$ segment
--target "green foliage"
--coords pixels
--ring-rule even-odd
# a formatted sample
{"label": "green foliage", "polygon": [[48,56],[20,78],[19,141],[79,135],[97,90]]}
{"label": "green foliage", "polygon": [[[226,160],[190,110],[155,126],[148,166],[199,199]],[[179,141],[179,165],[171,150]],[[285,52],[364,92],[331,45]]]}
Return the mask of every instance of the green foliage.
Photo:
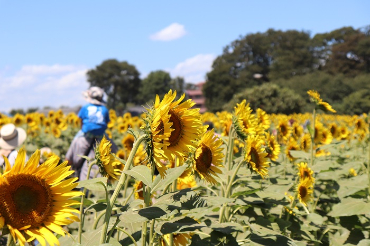
{"label": "green foliage", "polygon": [[[319,91],[323,99],[333,105],[334,108],[341,108],[341,104],[344,97],[362,88],[367,82],[363,79],[357,79],[357,77],[367,76],[370,71],[370,36],[369,27],[362,29],[355,29],[351,27],[344,27],[328,33],[318,34],[311,38],[308,32],[301,32],[293,30],[283,31],[270,29],[263,33],[254,33],[241,37],[225,47],[222,54],[216,58],[212,66],[212,70],[207,75],[207,80],[203,88],[203,92],[206,98],[206,106],[210,112],[220,111],[233,97],[237,93],[245,89],[268,82],[273,82],[283,87],[287,87],[295,91],[308,101],[307,90],[313,89]],[[303,111],[312,111],[309,106]]]}
{"label": "green foliage", "polygon": [[124,110],[127,103],[138,103],[138,99],[137,96],[140,88],[141,80],[139,77],[139,73],[134,65],[132,65],[125,61],[120,62],[115,59],[110,59],[104,61],[94,69],[89,70],[87,73],[88,81],[91,86],[98,86],[103,88],[108,97],[107,107],[119,110]]}
{"label": "green foliage", "polygon": [[170,84],[173,83],[174,85],[176,81],[172,81],[169,73],[166,72],[161,70],[157,70],[159,71],[154,71],[150,73],[149,74],[142,82],[142,86],[140,88],[140,93],[139,97],[142,102],[149,102],[148,99],[152,100],[155,99],[155,98],[157,94],[162,98],[164,94],[166,94],[171,88]]}
{"label": "green foliage", "polygon": [[262,109],[268,113],[283,113],[288,114],[301,112],[304,106],[304,100],[301,96],[297,95],[294,91],[287,88],[282,88],[275,84],[270,83],[266,83],[259,86],[256,86],[250,89],[247,89],[235,95],[229,103],[225,105],[224,110],[232,111],[236,104],[241,102],[242,100],[246,99],[252,109],[256,110],[258,108]]}
{"label": "green foliage", "polygon": [[361,90],[360,90],[353,93],[349,95],[343,99],[343,103],[340,111],[343,113],[352,115],[355,114],[367,113],[370,112],[370,88],[366,88]]}

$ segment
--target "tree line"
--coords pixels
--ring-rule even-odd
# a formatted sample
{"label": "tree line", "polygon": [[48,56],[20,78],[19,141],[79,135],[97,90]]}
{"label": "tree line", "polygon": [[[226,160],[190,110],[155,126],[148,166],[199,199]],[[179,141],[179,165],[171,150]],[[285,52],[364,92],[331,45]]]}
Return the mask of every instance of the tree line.
{"label": "tree line", "polygon": [[316,90],[330,103],[337,109],[338,113],[357,114],[370,111],[370,26],[358,29],[350,27],[345,27],[326,33],[317,34],[312,37],[309,32],[292,30],[284,31],[270,29],[263,33],[254,33],[241,37],[225,47],[221,55],[217,57],[213,63],[211,71],[207,75],[206,83],[203,87],[203,91],[206,98],[206,105],[209,110],[214,112],[222,110],[232,110],[233,105],[243,99],[249,101],[254,109],[259,107],[270,113],[297,113],[311,110],[308,101],[307,90],[312,89]]}
{"label": "tree line", "polygon": [[[207,73],[203,88],[207,109],[212,112],[224,110],[232,110],[235,103],[245,99],[250,102],[253,109],[261,108],[270,113],[297,113],[311,110],[306,91],[310,89],[317,90],[339,113],[356,114],[370,111],[370,26],[358,29],[345,27],[326,33],[315,34],[312,38],[309,32],[293,30],[285,31],[270,29],[262,33],[253,33],[242,36],[224,47],[222,54],[214,60],[211,71]],[[176,90],[179,96],[192,86],[181,77],[172,78],[168,72],[161,70],[150,72],[144,79],[140,79],[140,74],[135,65],[114,59],[108,59],[87,72],[87,79],[91,86],[98,86],[103,88],[108,97],[107,106],[120,112],[124,111],[128,105],[145,105],[153,101],[156,95],[163,96],[169,89]],[[12,110],[13,113],[20,110]]]}

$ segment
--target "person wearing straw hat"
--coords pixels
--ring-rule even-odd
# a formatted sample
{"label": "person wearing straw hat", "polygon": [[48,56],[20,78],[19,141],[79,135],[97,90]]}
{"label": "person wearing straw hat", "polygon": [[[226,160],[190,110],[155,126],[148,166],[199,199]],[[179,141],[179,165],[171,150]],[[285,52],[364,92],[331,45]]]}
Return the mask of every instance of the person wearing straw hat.
{"label": "person wearing straw hat", "polygon": [[[3,156],[7,157],[11,166],[13,166],[15,162],[18,152],[16,149],[21,145],[23,144],[26,139],[27,135],[24,129],[17,127],[13,124],[9,123],[2,126],[0,130],[0,167],[1,165],[3,169],[4,167],[4,161]],[[26,155],[26,160],[28,159]]]}
{"label": "person wearing straw hat", "polygon": [[[85,159],[80,157],[83,156],[94,157],[94,146],[96,142],[101,140],[104,135],[107,128],[107,125],[110,120],[109,116],[109,112],[105,105],[105,101],[103,100],[104,92],[100,87],[93,86],[83,93],[83,96],[88,103],[81,108],[78,114],[82,124],[81,129],[76,135],[71,144],[66,154],[66,159],[76,173],[74,174],[81,180],[86,179],[88,167]],[[118,149],[114,142],[106,136],[112,143],[112,152],[115,153]]]}

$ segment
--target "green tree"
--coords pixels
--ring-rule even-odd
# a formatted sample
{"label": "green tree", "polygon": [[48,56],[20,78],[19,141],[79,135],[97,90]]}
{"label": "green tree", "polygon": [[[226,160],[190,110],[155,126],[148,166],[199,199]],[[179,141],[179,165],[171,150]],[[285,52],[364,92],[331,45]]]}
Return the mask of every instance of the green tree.
{"label": "green tree", "polygon": [[120,62],[115,59],[110,59],[104,61],[94,69],[89,70],[87,73],[88,80],[91,86],[98,86],[103,88],[108,97],[107,106],[116,110],[123,111],[126,107],[127,103],[132,103],[136,104],[140,101],[137,96],[141,85],[141,79],[139,78],[140,74],[134,65],[132,65],[125,61]]}
{"label": "green tree", "polygon": [[280,113],[287,114],[303,112],[302,111],[305,105],[304,99],[294,91],[290,89],[278,86],[278,85],[270,83],[265,83],[259,86],[254,86],[253,88],[247,89],[237,94],[233,97],[231,101],[224,106],[224,110],[231,111],[233,110],[237,103],[239,103],[245,99],[252,109],[255,110],[259,107],[268,113]]}
{"label": "green tree", "polygon": [[369,113],[370,111],[370,87],[369,87],[357,91],[349,95],[343,99],[343,103],[341,107],[338,112],[351,115],[356,114]]}
{"label": "green tree", "polygon": [[170,88],[173,90],[177,91],[177,95],[181,95],[180,96],[184,93],[185,93],[185,82],[183,77],[176,77],[172,79],[171,78],[170,84]]}
{"label": "green tree", "polygon": [[171,88],[171,81],[172,81],[169,73],[161,70],[157,70],[159,71],[154,71],[148,74],[148,76],[142,81],[142,85],[140,89],[140,95],[141,101],[146,102],[150,102],[155,100],[156,95],[158,95],[162,98]]}
{"label": "green tree", "polygon": [[344,27],[328,33],[318,34],[312,39],[316,50],[316,55],[320,60],[319,68],[331,74],[343,73],[347,76],[355,76],[361,73],[370,72],[370,36],[369,27],[365,28],[363,31],[359,29],[355,29],[351,27]]}
{"label": "green tree", "polygon": [[270,29],[263,33],[249,34],[233,42],[224,48],[222,55],[216,58],[212,66],[212,70],[207,75],[207,79],[203,89],[204,94],[206,98],[206,105],[209,110],[214,111],[221,110],[223,105],[229,101],[235,93],[247,88],[267,82],[272,79],[283,78],[289,78],[293,76],[309,73],[314,69],[316,61],[314,55],[314,50],[311,46],[309,33],[291,30],[286,32]]}

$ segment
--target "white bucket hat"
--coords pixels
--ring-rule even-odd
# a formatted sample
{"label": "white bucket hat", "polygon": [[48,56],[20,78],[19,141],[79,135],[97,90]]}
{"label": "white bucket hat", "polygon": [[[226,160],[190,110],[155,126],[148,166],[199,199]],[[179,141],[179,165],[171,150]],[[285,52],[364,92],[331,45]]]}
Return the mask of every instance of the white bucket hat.
{"label": "white bucket hat", "polygon": [[27,135],[24,129],[17,127],[14,126],[16,125],[9,123],[11,124],[5,124],[0,130],[0,148],[8,150],[14,149],[21,145],[25,140]]}
{"label": "white bucket hat", "polygon": [[89,102],[90,103],[98,105],[104,105],[105,103],[104,99],[103,101],[104,91],[99,87],[94,86],[88,89],[88,90],[83,92],[83,94],[85,98],[85,100]]}

